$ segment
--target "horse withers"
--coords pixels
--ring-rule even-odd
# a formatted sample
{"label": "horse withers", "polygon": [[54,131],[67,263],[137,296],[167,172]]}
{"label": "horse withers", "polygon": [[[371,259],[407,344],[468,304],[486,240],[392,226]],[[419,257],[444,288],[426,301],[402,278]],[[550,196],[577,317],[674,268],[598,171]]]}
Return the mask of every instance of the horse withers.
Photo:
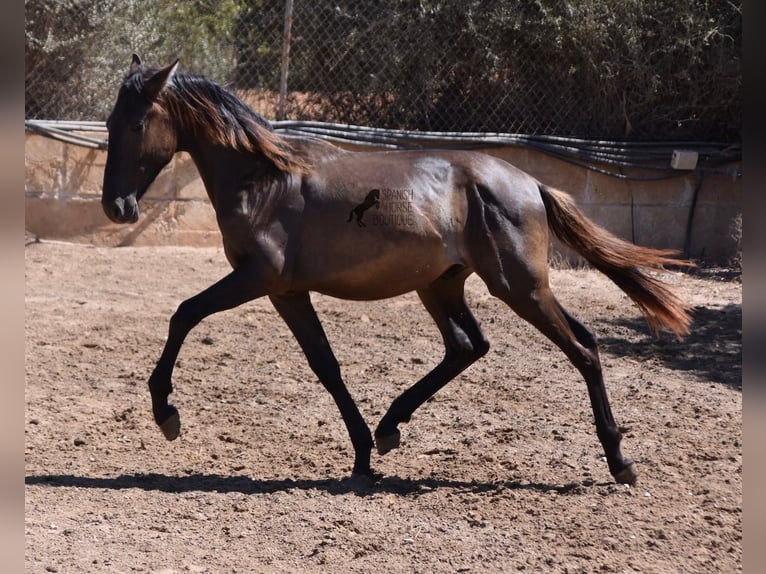
{"label": "horse withers", "polygon": [[[149,380],[154,419],[169,441],[180,435],[180,416],[168,399],[174,365],[186,335],[205,317],[267,295],[294,335],[318,378],[333,397],[348,430],[354,450],[353,474],[373,477],[370,461],[373,445],[381,455],[400,445],[400,423],[408,422],[414,411],[457,375],[488,352],[489,344],[464,299],[464,281],[475,272],[492,293],[559,347],[585,378],[599,439],[615,481],[632,485],[637,479],[635,464],[620,451],[621,436],[611,411],[602,376],[597,343],[593,333],[563,308],[549,288],[547,258],[550,232],[614,281],[639,307],[653,330],[667,329],[681,336],[689,332],[689,307],[645,269],[665,265],[683,265],[671,251],[645,248],[621,240],[585,218],[568,195],[545,185],[510,164],[481,152],[450,150],[349,152],[317,138],[282,136],[232,92],[205,77],[177,72],[177,62],[164,68],[148,68],[134,55],[107,123],[109,139],[102,198],[103,210],[112,221],[129,224],[138,220],[140,198],[176,152],[188,152],[197,167],[216,215],[231,272],[209,288],[181,303],[170,320],[168,338]],[[415,291],[443,335],[445,356],[431,371],[393,401],[372,435],[342,380],[340,368],[309,298],[312,291],[350,300],[380,300]]]}

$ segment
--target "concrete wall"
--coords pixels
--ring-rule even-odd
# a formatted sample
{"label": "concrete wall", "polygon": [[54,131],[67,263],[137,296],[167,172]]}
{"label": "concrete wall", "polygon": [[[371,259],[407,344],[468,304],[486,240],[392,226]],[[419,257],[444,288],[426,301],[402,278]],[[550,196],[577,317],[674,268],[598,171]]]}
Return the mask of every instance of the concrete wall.
{"label": "concrete wall", "polygon": [[[68,144],[33,134],[26,134],[26,232],[41,238],[114,246],[125,245],[168,245],[221,246],[221,241],[213,211],[193,163],[187,154],[178,154],[160,175],[142,200],[142,216],[135,225],[111,224],[101,210],[100,197],[106,152]],[[532,150],[509,147],[489,149],[484,152],[503,158],[547,184],[568,191],[594,220],[621,237],[642,245],[683,250],[688,247],[690,257],[714,263],[725,263],[735,256],[739,247],[735,231],[742,211],[742,181],[729,176],[706,175],[699,185],[696,176],[688,175],[652,182],[642,182],[622,180],[581,168]],[[696,191],[697,196],[688,244],[685,236]],[[567,259],[574,259],[569,251],[554,242],[554,249]]]}

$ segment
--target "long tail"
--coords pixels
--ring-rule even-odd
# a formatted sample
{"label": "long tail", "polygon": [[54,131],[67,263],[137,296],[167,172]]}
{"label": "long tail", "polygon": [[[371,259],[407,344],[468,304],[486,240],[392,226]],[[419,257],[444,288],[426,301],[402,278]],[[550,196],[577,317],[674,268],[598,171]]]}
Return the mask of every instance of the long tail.
{"label": "long tail", "polygon": [[566,245],[576,251],[595,267],[606,275],[634,301],[643,313],[651,329],[656,332],[663,328],[673,331],[679,338],[688,334],[691,321],[690,306],[673,294],[663,282],[646,274],[641,268],[669,265],[694,266],[691,262],[674,258],[677,252],[673,250],[661,250],[638,246],[620,239],[586,218],[569,195],[540,183],[539,187],[546,210],[549,228]]}

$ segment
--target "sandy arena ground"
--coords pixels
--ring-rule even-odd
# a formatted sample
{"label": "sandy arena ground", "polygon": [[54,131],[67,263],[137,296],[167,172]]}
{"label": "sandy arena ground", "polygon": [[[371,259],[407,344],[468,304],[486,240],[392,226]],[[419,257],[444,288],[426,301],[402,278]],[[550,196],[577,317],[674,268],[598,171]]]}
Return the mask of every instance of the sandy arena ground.
{"label": "sandy arena ground", "polygon": [[[488,355],[427,402],[402,429],[402,447],[382,457],[373,453],[373,468],[384,477],[369,488],[348,482],[353,451],[332,399],[316,381],[296,343],[266,299],[207,319],[190,334],[180,355],[172,400],[181,412],[182,436],[167,443],[152,421],[146,381],[162,347],[169,319],[179,303],[229,271],[222,250],[172,247],[109,248],[41,242],[26,246],[26,573],[230,573],[346,573],[560,572],[727,573],[742,571],[741,282],[725,270],[661,274],[696,310],[692,336],[680,343],[668,334],[653,338],[635,306],[606,278],[590,270],[554,270],[551,279],[560,302],[598,334],[613,413],[626,430],[622,451],[636,460],[640,476],[636,487],[617,486],[610,477],[596,437],[584,382],[560,351],[488,293],[476,277],[469,279],[467,297],[493,346]],[[383,302],[357,304],[314,295],[315,305],[339,360],[348,386],[372,429],[394,398],[442,359],[441,337],[414,294]]]}

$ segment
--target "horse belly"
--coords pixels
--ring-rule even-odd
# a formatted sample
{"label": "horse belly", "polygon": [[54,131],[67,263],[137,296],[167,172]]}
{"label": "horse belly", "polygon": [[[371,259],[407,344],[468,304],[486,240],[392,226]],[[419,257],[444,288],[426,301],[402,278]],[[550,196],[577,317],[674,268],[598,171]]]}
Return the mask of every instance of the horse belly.
{"label": "horse belly", "polygon": [[309,290],[344,299],[363,300],[374,300],[396,296],[424,287],[439,277],[451,266],[460,262],[458,257],[450,256],[442,241],[435,238],[425,238],[403,234],[396,239],[387,236],[369,234],[368,238],[345,236],[340,240],[327,238],[303,255],[295,271],[295,283],[300,284],[304,290]]}

